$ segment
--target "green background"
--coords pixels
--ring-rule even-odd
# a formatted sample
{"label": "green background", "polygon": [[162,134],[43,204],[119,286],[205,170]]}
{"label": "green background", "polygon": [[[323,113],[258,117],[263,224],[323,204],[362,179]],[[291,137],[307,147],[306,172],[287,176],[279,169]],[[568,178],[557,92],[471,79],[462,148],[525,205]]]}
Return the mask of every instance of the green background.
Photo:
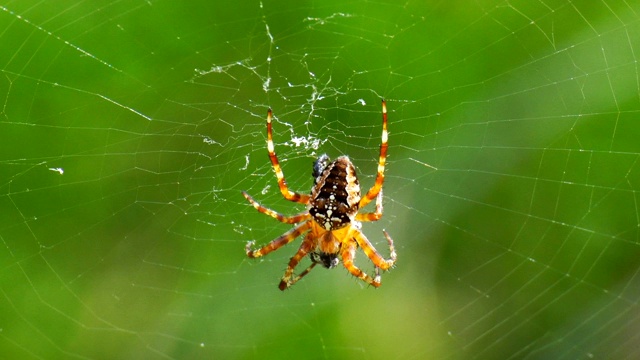
{"label": "green background", "polygon": [[[19,0],[0,4],[0,359],[128,359],[155,358],[466,359],[633,358],[639,356],[640,294],[640,118],[640,5],[633,1],[282,1],[246,1],[231,3],[199,1],[133,1],[91,2]],[[247,240],[265,244],[290,228],[255,211],[239,193],[245,189],[261,203],[289,215],[304,209],[281,198],[265,149],[266,108],[273,107],[276,150],[291,188],[306,193],[312,184],[311,165],[316,156],[348,154],[357,166],[363,188],[373,185],[380,139],[380,97],[388,100],[390,136],[383,219],[362,228],[382,254],[387,254],[382,228],[396,240],[398,266],[383,275],[381,289],[369,288],[339,267],[330,271],[318,268],[284,294],[276,286],[300,240],[260,260],[247,260],[243,250]],[[374,269],[361,253],[355,260],[366,272]]]}

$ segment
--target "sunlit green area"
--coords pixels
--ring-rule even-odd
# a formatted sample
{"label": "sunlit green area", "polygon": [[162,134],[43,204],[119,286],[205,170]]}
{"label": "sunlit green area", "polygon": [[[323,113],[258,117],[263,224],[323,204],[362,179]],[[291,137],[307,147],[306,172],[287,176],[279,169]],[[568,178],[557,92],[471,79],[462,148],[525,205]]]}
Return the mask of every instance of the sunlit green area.
{"label": "sunlit green area", "polygon": [[[640,5],[632,1],[366,1],[280,2],[135,1],[75,2],[21,0],[0,4],[0,358],[5,359],[521,359],[634,358],[640,356],[637,346],[640,311],[640,81]],[[259,260],[247,259],[244,248],[248,240],[262,246],[292,228],[258,212],[240,195],[244,189],[262,204],[290,216],[306,209],[282,198],[266,151],[266,109],[273,108],[275,146],[290,189],[307,193],[313,184],[312,163],[319,154],[348,155],[356,165],[364,192],[375,182],[381,131],[381,97],[387,100],[390,132],[382,220],[362,225],[362,230],[383,256],[389,256],[383,228],[393,237],[399,257],[395,268],[382,274],[382,286],[375,290],[352,276],[341,265],[328,271],[319,266],[292,288],[281,293],[277,286],[300,239]],[[375,269],[362,251],[355,263],[370,275]],[[305,258],[298,271],[311,264]]]}

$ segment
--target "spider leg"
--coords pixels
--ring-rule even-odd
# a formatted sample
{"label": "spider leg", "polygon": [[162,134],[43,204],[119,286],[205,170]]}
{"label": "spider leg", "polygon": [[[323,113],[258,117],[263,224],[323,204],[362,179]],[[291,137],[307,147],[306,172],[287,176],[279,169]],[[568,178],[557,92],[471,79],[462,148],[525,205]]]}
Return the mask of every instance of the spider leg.
{"label": "spider leg", "polygon": [[310,219],[311,215],[306,211],[300,213],[292,216],[286,216],[279,213],[275,211],[265,207],[261,205],[256,201],[245,191],[243,191],[242,194],[253,206],[257,210],[261,213],[265,214],[272,217],[281,222],[291,224],[298,223],[302,221]]}
{"label": "spider leg", "polygon": [[289,287],[296,283],[299,280],[306,275],[318,264],[317,262],[313,262],[309,267],[302,272],[289,282]]}
{"label": "spider leg", "polygon": [[344,267],[353,275],[358,278],[375,287],[381,286],[380,277],[376,269],[377,278],[373,278],[365,273],[354,264],[354,259],[357,247],[357,243],[351,239],[344,243],[341,250],[342,259]]}
{"label": "spider leg", "polygon": [[375,221],[379,220],[382,216],[383,210],[382,201],[383,193],[381,189],[376,198],[376,208],[375,212],[369,213],[358,213],[356,216],[356,220],[366,222],[371,221]]}
{"label": "spider leg", "polygon": [[291,257],[284,275],[281,280],[279,285],[279,289],[283,291],[292,285],[310,272],[316,264],[316,262],[314,262],[306,269],[299,275],[292,279],[293,274],[295,267],[299,264],[300,260],[306,256],[310,252],[315,248],[313,237],[313,233],[308,233],[295,255]]}
{"label": "spider leg", "polygon": [[287,200],[304,204],[308,204],[309,200],[309,195],[297,193],[289,190],[282,170],[279,164],[275,150],[272,135],[272,110],[269,108],[267,116],[267,147],[270,159],[277,178],[279,188],[282,194]]}
{"label": "spider leg", "polygon": [[306,231],[311,227],[312,223],[308,221],[298,225],[259,249],[255,250],[252,250],[251,247],[254,243],[254,241],[249,241],[245,248],[247,256],[251,258],[257,258],[266,255],[271,252],[278,249],[284,245],[289,243]]}
{"label": "spider leg", "polygon": [[386,103],[383,99],[382,102],[382,109],[383,121],[379,160],[377,174],[376,178],[375,183],[372,188],[368,191],[366,195],[362,197],[359,203],[359,208],[363,207],[377,197],[382,188],[384,181],[384,173],[386,161],[388,145],[387,115]]}
{"label": "spider leg", "polygon": [[393,266],[395,262],[397,257],[393,243],[393,241],[386,231],[382,230],[388,242],[390,250],[390,258],[388,259],[383,258],[360,230],[355,230],[353,236],[357,243],[362,249],[367,256],[374,264],[378,268],[383,270],[387,270]]}

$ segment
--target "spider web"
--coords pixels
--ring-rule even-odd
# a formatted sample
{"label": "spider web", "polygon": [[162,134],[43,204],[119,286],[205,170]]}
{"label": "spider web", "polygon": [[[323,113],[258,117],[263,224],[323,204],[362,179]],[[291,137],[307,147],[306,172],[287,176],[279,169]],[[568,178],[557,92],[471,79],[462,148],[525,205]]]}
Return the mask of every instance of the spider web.
{"label": "spider web", "polygon": [[[354,1],[292,2],[252,1],[221,5],[208,2],[131,1],[91,2],[20,1],[0,4],[0,358],[283,358],[358,359],[489,358],[512,359],[638,358],[640,315],[639,115],[640,109],[640,6],[635,1],[545,1],[372,2]],[[281,197],[265,150],[266,108],[274,108],[274,140],[288,182],[292,189],[306,193],[312,184],[311,165],[315,156],[348,154],[357,167],[363,189],[374,184],[380,138],[380,97],[387,100],[390,133],[383,220],[363,225],[363,231],[383,255],[388,253],[382,228],[394,238],[398,254],[397,268],[383,274],[381,289],[368,288],[340,267],[330,271],[318,268],[284,294],[276,286],[299,241],[253,262],[244,257],[244,244],[249,240],[265,244],[290,228],[255,211],[239,193],[246,189],[258,202],[289,215],[303,209]],[[355,262],[370,274],[374,268],[361,252]]]}

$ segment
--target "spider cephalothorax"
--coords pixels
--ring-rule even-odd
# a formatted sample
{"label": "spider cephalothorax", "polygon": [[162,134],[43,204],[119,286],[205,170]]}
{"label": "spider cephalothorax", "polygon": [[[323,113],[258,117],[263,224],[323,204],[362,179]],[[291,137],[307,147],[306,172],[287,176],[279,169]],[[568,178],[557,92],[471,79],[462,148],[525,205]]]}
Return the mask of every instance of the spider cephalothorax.
{"label": "spider cephalothorax", "polygon": [[[355,167],[347,156],[341,156],[332,162],[325,153],[314,162],[313,169],[314,184],[310,195],[300,194],[289,190],[275,152],[272,136],[272,112],[269,108],[267,119],[267,147],[270,159],[276,175],[280,191],[287,200],[307,205],[307,210],[294,216],[284,216],[259,204],[247,193],[243,191],[244,197],[260,212],[268,215],[284,223],[297,224],[290,230],[256,251],[251,249],[253,240],[246,245],[246,254],[252,258],[261,257],[289,243],[302,234],[307,233],[297,252],[290,260],[279,287],[282,291],[291,286],[311,271],[318,263],[327,268],[333,268],[342,260],[344,266],[351,274],[376,287],[380,286],[380,269],[387,270],[394,265],[396,258],[393,242],[387,232],[382,230],[390,248],[390,258],[386,259],[381,256],[361,231],[361,221],[378,221],[382,215],[382,189],[388,143],[386,103],[382,100],[383,120],[379,162],[375,184],[362,198]],[[367,256],[375,264],[375,277],[371,277],[354,265],[353,261],[357,247],[361,247]],[[300,260],[308,254],[311,260],[311,265],[295,277],[293,273]],[[376,211],[371,213],[359,213],[359,209],[370,203],[375,198]]]}
{"label": "spider cephalothorax", "polygon": [[338,253],[329,254],[318,251],[314,252],[310,252],[310,256],[312,263],[318,263],[329,269],[334,267],[338,265],[339,261],[338,257]]}

